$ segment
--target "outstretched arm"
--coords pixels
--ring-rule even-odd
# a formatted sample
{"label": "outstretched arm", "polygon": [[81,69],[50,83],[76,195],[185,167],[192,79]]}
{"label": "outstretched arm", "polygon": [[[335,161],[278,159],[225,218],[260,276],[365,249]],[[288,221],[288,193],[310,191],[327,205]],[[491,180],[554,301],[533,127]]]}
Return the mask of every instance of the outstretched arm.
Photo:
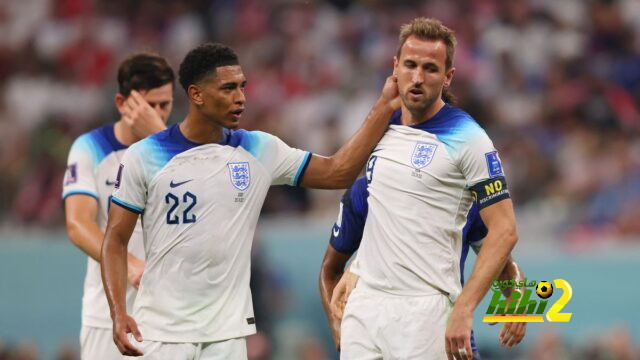
{"label": "outstretched arm", "polygon": [[369,113],[365,122],[355,135],[332,156],[328,157],[313,155],[299,185],[306,187],[330,189],[347,188],[352,184],[365,164],[368,157],[384,134],[388,126],[389,120],[393,113],[400,105],[396,79],[393,75],[387,78],[381,95]]}
{"label": "outstretched arm", "polygon": [[141,335],[134,320],[127,314],[126,307],[127,257],[127,245],[138,218],[137,214],[113,203],[110,209],[106,232],[102,247],[102,258],[101,267],[103,284],[110,308],[110,312],[113,323],[113,333],[114,341],[122,354],[132,356],[139,356],[143,353],[131,344],[127,337],[127,333],[133,333],[137,341],[142,341]]}

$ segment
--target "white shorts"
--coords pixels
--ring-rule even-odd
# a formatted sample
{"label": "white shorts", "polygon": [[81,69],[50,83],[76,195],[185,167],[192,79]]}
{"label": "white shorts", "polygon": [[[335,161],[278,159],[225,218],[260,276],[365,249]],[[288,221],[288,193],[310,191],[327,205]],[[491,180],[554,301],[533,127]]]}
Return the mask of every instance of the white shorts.
{"label": "white shorts", "polygon": [[130,335],[129,337],[131,344],[141,350],[144,355],[139,357],[120,356],[120,359],[167,360],[165,359],[180,360],[246,360],[247,356],[246,341],[244,337],[231,339],[217,342],[195,343],[170,343],[145,340],[138,342]]}
{"label": "white shorts", "polygon": [[92,360],[96,359],[107,360],[121,360],[122,356],[113,340],[113,334],[111,328],[101,328],[85,326],[82,326],[80,335],[81,355],[81,360]]}
{"label": "white shorts", "polygon": [[341,359],[355,360],[392,359],[447,359],[445,348],[445,333],[447,321],[452,305],[448,297],[442,294],[423,296],[401,296],[393,295],[372,289],[360,281],[349,297],[345,310],[341,326]]}

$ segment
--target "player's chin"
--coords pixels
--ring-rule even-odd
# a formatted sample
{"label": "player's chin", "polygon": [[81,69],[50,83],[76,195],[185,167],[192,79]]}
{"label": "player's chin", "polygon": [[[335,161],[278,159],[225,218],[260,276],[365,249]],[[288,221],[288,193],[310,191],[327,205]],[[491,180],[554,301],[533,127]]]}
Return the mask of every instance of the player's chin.
{"label": "player's chin", "polygon": [[238,129],[240,125],[240,118],[238,117],[232,117],[234,118],[227,119],[225,122],[224,127],[233,130]]}

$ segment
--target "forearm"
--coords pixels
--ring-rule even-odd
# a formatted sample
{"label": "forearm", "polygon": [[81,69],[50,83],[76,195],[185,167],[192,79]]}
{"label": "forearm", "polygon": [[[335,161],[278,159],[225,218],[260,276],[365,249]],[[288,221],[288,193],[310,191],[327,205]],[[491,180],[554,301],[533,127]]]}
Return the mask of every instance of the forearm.
{"label": "forearm", "polygon": [[[104,232],[94,223],[88,223],[84,224],[78,223],[67,223],[67,229],[71,242],[86,254],[96,261],[101,263],[102,253],[102,245],[104,236]],[[127,260],[129,260],[136,257],[129,253],[127,255]]]}
{"label": "forearm", "polygon": [[[499,277],[499,281],[510,280],[515,279],[516,284],[519,284],[521,281],[524,282],[524,275],[520,267],[515,261],[512,256],[509,256]],[[502,291],[505,298],[509,298],[513,291],[519,291],[522,293],[524,292],[524,288],[518,289],[515,287],[508,287]]]}
{"label": "forearm", "polygon": [[388,103],[383,100],[378,100],[369,113],[365,122],[352,138],[331,157],[334,164],[330,177],[341,180],[340,185],[345,187],[350,185],[356,178],[365,164],[370,154],[373,150],[384,134],[388,127],[389,120],[392,115],[394,110]]}
{"label": "forearm", "polygon": [[514,229],[507,229],[500,231],[490,230],[478,255],[478,258],[469,281],[465,283],[462,293],[456,302],[456,307],[460,307],[465,311],[472,312],[485,295],[492,281],[502,270],[517,240],[517,236]]}
{"label": "forearm", "polygon": [[333,292],[343,272],[332,269],[331,270],[327,269],[323,266],[321,270],[319,281],[319,288],[323,307],[328,320],[331,321],[331,309],[330,305]]}
{"label": "forearm", "polygon": [[86,254],[99,263],[101,260],[101,255],[102,241],[104,237],[104,233],[95,222],[87,221],[88,222],[72,221],[67,220],[67,229],[70,241]]}
{"label": "forearm", "polygon": [[105,291],[109,303],[112,319],[115,315],[126,313],[126,296],[127,274],[127,258],[128,256],[126,242],[107,233],[102,251],[102,257],[103,261],[101,263],[102,279]]}
{"label": "forearm", "polygon": [[369,113],[364,123],[351,139],[336,152],[333,156],[326,158],[314,155],[310,164],[303,176],[301,185],[307,187],[331,189],[347,188],[352,184],[364,166],[369,156],[384,134],[394,110],[390,103],[381,98],[376,103]]}

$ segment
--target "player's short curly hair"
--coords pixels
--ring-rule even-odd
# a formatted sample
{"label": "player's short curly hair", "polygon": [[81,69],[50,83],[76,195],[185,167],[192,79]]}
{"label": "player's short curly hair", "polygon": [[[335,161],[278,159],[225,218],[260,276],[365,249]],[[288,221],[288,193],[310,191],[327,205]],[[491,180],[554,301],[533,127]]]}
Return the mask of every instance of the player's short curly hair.
{"label": "player's short curly hair", "polygon": [[419,17],[413,20],[409,23],[402,26],[400,31],[399,42],[396,55],[399,59],[402,47],[408,38],[413,35],[422,40],[430,40],[435,41],[440,40],[444,42],[446,46],[446,56],[445,63],[446,69],[450,69],[452,67],[454,54],[457,42],[454,34],[452,30],[442,24],[439,20],[433,18]]}
{"label": "player's short curly hair", "polygon": [[175,85],[175,76],[173,70],[164,58],[156,54],[143,52],[144,53],[135,53],[128,56],[120,65],[118,69],[117,79],[118,83],[118,92],[123,96],[128,97],[132,90],[142,91],[143,90],[148,90],[163,86],[170,83]]}
{"label": "player's short curly hair", "polygon": [[235,52],[228,46],[218,43],[204,43],[195,48],[188,53],[180,65],[179,72],[179,81],[186,92],[189,86],[200,82],[206,77],[216,70],[216,68],[223,66],[239,65],[239,61]]}

